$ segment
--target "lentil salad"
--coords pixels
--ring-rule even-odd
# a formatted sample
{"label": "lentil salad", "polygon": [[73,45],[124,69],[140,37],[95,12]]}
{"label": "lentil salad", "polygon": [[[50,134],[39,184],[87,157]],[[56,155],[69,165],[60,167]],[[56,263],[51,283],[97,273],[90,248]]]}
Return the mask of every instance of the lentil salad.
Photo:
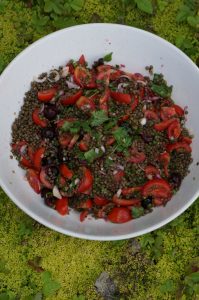
{"label": "lentil salad", "polygon": [[152,66],[145,68],[150,71],[149,76],[144,76],[138,73],[129,73],[120,66],[113,66],[104,62],[111,60],[111,54],[99,59],[89,68],[83,54],[78,61],[71,60],[64,66],[42,74],[32,82],[30,90],[25,94],[24,103],[12,127],[12,139],[11,148],[21,167],[25,169],[27,180],[36,193],[40,194],[46,205],[56,210],[62,215],[67,215],[70,207],[80,212],[80,222],[90,214],[97,219],[102,218],[115,223],[123,223],[139,217],[151,211],[153,207],[166,204],[178,190],[184,177],[189,173],[188,167],[192,161],[191,152],[191,146],[192,138],[185,126],[187,110],[174,103],[171,97],[172,86],[168,86],[162,74],[153,74]]}

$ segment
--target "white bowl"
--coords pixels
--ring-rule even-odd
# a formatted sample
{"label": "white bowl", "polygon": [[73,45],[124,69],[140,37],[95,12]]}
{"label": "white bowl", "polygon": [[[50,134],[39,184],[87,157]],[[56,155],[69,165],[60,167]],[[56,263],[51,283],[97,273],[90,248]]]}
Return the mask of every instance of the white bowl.
{"label": "white bowl", "polygon": [[[109,24],[87,24],[68,28],[51,34],[34,43],[17,56],[9,65],[0,77],[0,126],[1,130],[0,141],[0,183],[3,189],[19,208],[36,220],[48,227],[65,234],[81,238],[96,240],[117,240],[135,237],[154,230],[166,224],[181,214],[192,204],[199,194],[199,166],[195,166],[199,158],[199,132],[198,128],[199,112],[199,70],[185,54],[171,44],[157,36],[139,29],[121,25]],[[193,162],[190,168],[191,172],[184,180],[179,191],[165,207],[155,208],[153,212],[145,216],[127,223],[119,225],[99,220],[88,219],[80,223],[78,214],[72,211],[69,216],[62,217],[55,211],[44,205],[40,196],[36,195],[24,179],[24,171],[18,167],[15,159],[10,159],[11,126],[23,102],[24,93],[28,90],[33,77],[55,66],[63,65],[71,58],[79,59],[80,54],[84,54],[90,63],[109,52],[113,52],[113,64],[119,64],[123,63],[130,72],[136,72],[145,73],[145,65],[153,65],[156,72],[162,72],[170,85],[174,85],[173,97],[177,103],[183,106],[188,105],[189,112],[187,126],[194,135],[193,146]]]}

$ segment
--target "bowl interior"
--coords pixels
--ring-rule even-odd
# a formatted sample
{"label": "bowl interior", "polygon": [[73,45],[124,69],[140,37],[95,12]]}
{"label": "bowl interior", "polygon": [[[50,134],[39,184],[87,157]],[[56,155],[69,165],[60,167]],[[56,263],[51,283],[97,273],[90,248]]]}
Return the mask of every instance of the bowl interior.
{"label": "bowl interior", "polygon": [[[103,240],[112,240],[133,237],[156,229],[172,220],[190,206],[199,194],[197,183],[199,179],[199,168],[196,164],[199,160],[199,141],[198,118],[199,72],[197,68],[188,57],[175,47],[162,39],[154,35],[141,30],[126,26],[110,24],[88,24],[69,28],[53,33],[38,41],[26,49],[12,61],[0,78],[0,100],[1,104],[0,119],[1,134],[0,139],[0,182],[3,189],[19,207],[36,220],[53,229],[69,235],[90,239]],[[193,148],[193,162],[190,168],[190,173],[184,180],[180,190],[165,207],[157,208],[150,214],[122,225],[118,225],[99,220],[87,219],[84,223],[79,223],[79,217],[75,212],[71,212],[69,216],[63,217],[43,204],[43,200],[33,192],[24,178],[24,171],[19,168],[15,159],[10,159],[11,126],[23,102],[24,93],[28,90],[33,77],[43,72],[64,64],[71,58],[77,59],[83,52],[90,63],[110,52],[113,52],[112,64],[124,64],[129,72],[136,72],[145,73],[145,66],[153,64],[155,72],[162,72],[170,85],[173,85],[173,99],[182,106],[188,106],[189,112],[187,126],[194,135]]]}

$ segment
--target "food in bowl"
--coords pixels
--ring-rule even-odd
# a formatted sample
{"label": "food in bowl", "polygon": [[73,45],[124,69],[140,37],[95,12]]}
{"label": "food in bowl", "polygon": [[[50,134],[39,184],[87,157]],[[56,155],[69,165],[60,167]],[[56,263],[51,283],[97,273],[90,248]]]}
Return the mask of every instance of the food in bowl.
{"label": "food in bowl", "polygon": [[12,127],[12,151],[19,162],[20,166],[25,169],[27,180],[36,193],[40,194],[46,205],[56,210],[62,215],[67,215],[71,207],[80,213],[80,221],[84,220],[89,214],[96,218],[100,218],[116,223],[124,223],[150,212],[154,206],[165,205],[179,189],[182,181],[189,171],[189,166],[192,161],[191,148],[192,137],[185,126],[187,110],[176,104],[171,97],[172,86],[168,86],[162,74],[153,74],[152,66],[146,68],[149,72],[148,76],[125,71],[123,65],[114,66],[104,63],[111,60],[111,53],[94,62],[89,68],[83,54],[78,61],[70,60],[66,65],[42,74],[32,82],[30,90],[25,94],[24,103],[18,116],[15,120]]}

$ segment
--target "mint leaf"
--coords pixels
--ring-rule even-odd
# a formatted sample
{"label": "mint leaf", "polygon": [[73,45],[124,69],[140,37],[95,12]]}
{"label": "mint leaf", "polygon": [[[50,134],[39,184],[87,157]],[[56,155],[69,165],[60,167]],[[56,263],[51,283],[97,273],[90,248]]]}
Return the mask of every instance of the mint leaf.
{"label": "mint leaf", "polygon": [[152,1],[150,0],[135,0],[136,3],[138,8],[142,11],[146,13],[151,14],[153,13],[153,8]]}
{"label": "mint leaf", "polygon": [[113,52],[112,52],[108,54],[103,57],[103,60],[106,62],[110,62],[112,60],[112,56]]}
{"label": "mint leaf", "polygon": [[118,127],[113,133],[113,135],[115,138],[118,145],[117,149],[118,151],[122,151],[124,148],[128,148],[131,145],[132,141],[132,140],[126,129],[122,127]]}
{"label": "mint leaf", "polygon": [[42,278],[43,286],[43,293],[45,297],[51,296],[57,292],[60,288],[61,287],[60,283],[57,282],[53,280],[50,272],[46,271],[43,274],[42,272],[41,280]]}
{"label": "mint leaf", "polygon": [[133,218],[137,218],[141,217],[144,213],[144,208],[142,207],[133,207],[132,210],[132,214]]}
{"label": "mint leaf", "polygon": [[109,119],[107,115],[104,110],[98,110],[100,111],[93,112],[92,115],[91,122],[91,126],[98,126],[102,124],[108,120]]}
{"label": "mint leaf", "polygon": [[96,152],[94,149],[92,149],[84,153],[84,156],[86,160],[90,163],[91,163],[96,159],[102,156],[103,152],[102,151],[98,149],[99,151]]}
{"label": "mint leaf", "polygon": [[171,96],[172,90],[172,86],[169,87],[165,85],[160,85],[152,84],[151,89],[157,94],[164,98],[169,97]]}

